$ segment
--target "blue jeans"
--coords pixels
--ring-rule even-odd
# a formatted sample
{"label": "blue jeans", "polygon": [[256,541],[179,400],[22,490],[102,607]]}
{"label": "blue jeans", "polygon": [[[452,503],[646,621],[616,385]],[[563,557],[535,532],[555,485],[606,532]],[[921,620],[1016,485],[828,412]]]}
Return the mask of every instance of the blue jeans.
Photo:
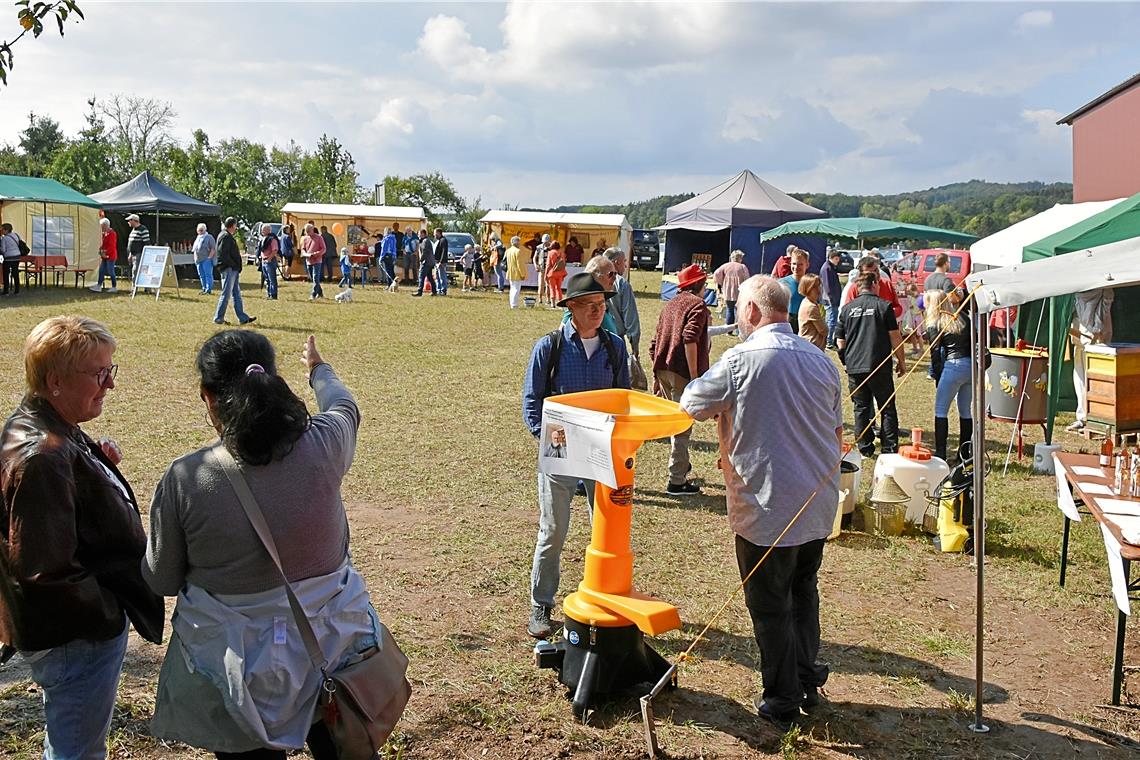
{"label": "blue jeans", "polygon": [[[531,595],[532,605],[553,607],[560,580],[560,555],[569,530],[571,502],[576,490],[579,478],[574,476],[550,475],[538,472],[539,526],[532,568]],[[585,480],[588,501],[589,517],[592,524],[592,506],[594,498],[594,480]]]}
{"label": "blue jeans", "polygon": [[500,265],[495,267],[495,271],[497,284],[497,289],[501,291],[507,288],[508,281],[506,275],[506,271],[505,266]]}
{"label": "blue jeans", "polygon": [[395,269],[395,261],[394,257],[383,257],[381,262],[387,281],[385,284],[390,285],[396,282]]}
{"label": "blue jeans", "polygon": [[736,301],[725,300],[725,324],[734,324],[736,321]]}
{"label": "blue jeans", "polygon": [[437,265],[436,284],[438,285],[440,294],[446,295],[448,287],[448,278],[447,274],[448,270],[448,262],[442,262]]}
{"label": "blue jeans", "polygon": [[971,419],[971,361],[967,358],[946,359],[936,387],[935,406],[935,417],[947,417],[952,402],[956,396],[959,416],[962,419]]}
{"label": "blue jeans", "polygon": [[112,716],[119,679],[127,645],[128,630],[125,622],[121,635],[107,641],[76,640],[42,653],[30,663],[32,678],[42,688],[46,723],[46,732],[43,757],[47,760],[102,760],[106,755],[106,741]]}
{"label": "blue jeans", "polygon": [[826,345],[831,346],[835,345],[835,334],[838,322],[839,308],[835,306],[828,300],[824,298],[823,302],[825,313],[825,319],[828,331],[827,336]]}
{"label": "blue jeans", "polygon": [[271,299],[277,299],[278,295],[277,266],[277,261],[272,262],[263,262],[260,266],[267,285],[267,297]]}
{"label": "blue jeans", "polygon": [[221,284],[219,298],[213,321],[217,322],[224,319],[227,306],[232,296],[234,311],[240,323],[246,323],[250,318],[244,311],[239,281],[240,270],[230,268],[221,271]]}
{"label": "blue jeans", "polygon": [[214,265],[215,261],[213,258],[208,258],[196,264],[202,292],[206,294],[212,294]]}
{"label": "blue jeans", "polygon": [[111,288],[116,288],[117,284],[115,266],[115,261],[107,259],[101,259],[98,278],[98,286],[102,288],[105,276],[110,276]]}
{"label": "blue jeans", "polygon": [[321,286],[321,278],[323,269],[322,264],[319,262],[315,264],[306,264],[306,269],[308,276],[312,283],[311,298],[323,297],[323,290]]}

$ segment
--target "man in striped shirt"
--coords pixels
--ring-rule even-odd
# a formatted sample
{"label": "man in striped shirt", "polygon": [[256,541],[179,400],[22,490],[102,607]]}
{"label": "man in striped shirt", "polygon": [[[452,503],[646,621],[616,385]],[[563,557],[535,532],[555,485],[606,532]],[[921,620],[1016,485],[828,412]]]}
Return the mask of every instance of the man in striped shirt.
{"label": "man in striped shirt", "polygon": [[130,267],[130,278],[132,282],[135,280],[144,247],[150,244],[150,237],[148,228],[141,223],[140,218],[137,214],[131,214],[126,217],[127,224],[131,229],[127,243],[128,260]]}

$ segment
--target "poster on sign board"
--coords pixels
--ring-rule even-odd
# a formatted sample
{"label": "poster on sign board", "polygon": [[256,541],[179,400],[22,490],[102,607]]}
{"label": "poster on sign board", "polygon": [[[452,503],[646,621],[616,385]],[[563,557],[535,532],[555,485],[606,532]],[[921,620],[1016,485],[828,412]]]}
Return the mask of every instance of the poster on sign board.
{"label": "poster on sign board", "polygon": [[543,404],[542,424],[539,439],[539,470],[547,474],[565,475],[601,482],[612,488],[617,488],[616,475],[613,465],[611,440],[614,427],[614,417],[609,414],[581,409],[546,400]]}
{"label": "poster on sign board", "polygon": [[170,248],[166,246],[145,246],[139,258],[131,295],[132,299],[139,289],[153,289],[157,300],[167,267],[170,265]]}

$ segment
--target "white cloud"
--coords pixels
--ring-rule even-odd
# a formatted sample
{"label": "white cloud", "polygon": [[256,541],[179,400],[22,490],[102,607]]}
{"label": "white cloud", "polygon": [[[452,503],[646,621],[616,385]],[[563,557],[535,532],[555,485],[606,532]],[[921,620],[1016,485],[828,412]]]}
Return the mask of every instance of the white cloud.
{"label": "white cloud", "polygon": [[1017,18],[1016,23],[1017,28],[1023,30],[1047,27],[1052,26],[1054,19],[1054,13],[1050,10],[1037,9],[1023,13]]}

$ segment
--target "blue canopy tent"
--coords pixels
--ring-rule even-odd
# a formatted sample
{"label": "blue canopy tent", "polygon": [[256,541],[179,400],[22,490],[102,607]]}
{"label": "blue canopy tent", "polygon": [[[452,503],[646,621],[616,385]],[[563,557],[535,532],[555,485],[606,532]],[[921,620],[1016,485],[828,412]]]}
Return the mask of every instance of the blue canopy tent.
{"label": "blue canopy tent", "polygon": [[[731,250],[740,249],[745,253],[744,262],[752,273],[770,272],[782,250],[776,252],[771,245],[767,254],[762,251],[760,233],[790,221],[825,217],[825,212],[798,201],[758,177],[749,170],[744,170],[734,177],[695,197],[667,209],[665,224],[655,229],[667,231],[664,273],[675,272],[692,262],[693,253],[711,254],[713,269],[726,261]],[[788,243],[795,243],[812,254],[812,270],[817,270],[823,263],[824,243],[816,237],[789,238]]]}

